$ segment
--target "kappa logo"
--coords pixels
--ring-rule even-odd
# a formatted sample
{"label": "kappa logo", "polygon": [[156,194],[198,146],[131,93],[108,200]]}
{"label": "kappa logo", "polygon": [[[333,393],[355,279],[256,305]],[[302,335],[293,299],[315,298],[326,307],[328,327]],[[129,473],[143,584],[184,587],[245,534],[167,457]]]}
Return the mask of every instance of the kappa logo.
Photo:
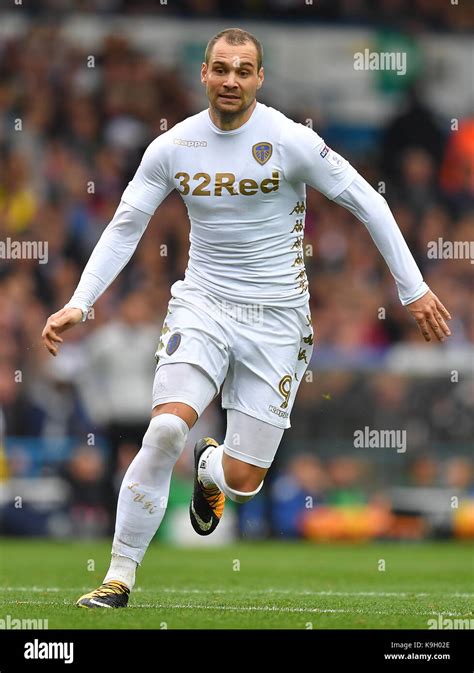
{"label": "kappa logo", "polygon": [[264,165],[271,158],[273,150],[272,144],[268,142],[260,142],[253,145],[252,150],[252,154],[255,159],[260,165]]}
{"label": "kappa logo", "polygon": [[207,147],[207,141],[189,140],[185,140],[177,138],[173,139],[174,144],[187,147]]}
{"label": "kappa logo", "polygon": [[275,414],[280,417],[284,418],[288,418],[289,416],[289,412],[284,411],[278,408],[273,405],[269,405],[268,410],[269,408],[269,411]]}

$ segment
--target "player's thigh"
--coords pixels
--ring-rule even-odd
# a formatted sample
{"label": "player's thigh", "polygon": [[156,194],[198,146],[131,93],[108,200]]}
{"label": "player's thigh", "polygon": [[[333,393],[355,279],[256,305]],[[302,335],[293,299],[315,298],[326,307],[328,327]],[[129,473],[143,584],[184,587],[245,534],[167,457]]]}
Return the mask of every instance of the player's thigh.
{"label": "player's thigh", "polygon": [[232,344],[229,371],[224,384],[222,396],[224,408],[237,410],[280,429],[290,428],[290,416],[298,388],[310,361],[313,348],[313,335],[308,304],[301,307],[290,309],[266,309],[261,324],[242,326]]}
{"label": "player's thigh", "polygon": [[[163,365],[182,363],[193,365],[212,381],[214,385],[214,396],[218,393],[223,382],[229,365],[228,346],[225,333],[218,321],[207,313],[198,303],[192,304],[181,299],[174,298],[169,303],[168,312],[164,321],[159,343],[155,355],[157,363],[157,374]],[[174,385],[174,381],[168,379],[168,371],[177,376],[176,370],[165,370],[155,377],[156,393],[169,384]],[[180,376],[178,385],[187,387],[187,382]]]}
{"label": "player's thigh", "polygon": [[285,430],[234,409],[227,409],[227,428],[224,443],[224,454],[232,459],[238,460],[241,464],[234,464],[231,468],[235,475],[242,478],[254,474],[259,477],[257,485],[264,477],[273,460]]}
{"label": "player's thigh", "polygon": [[209,376],[198,366],[184,362],[159,364],[156,369],[153,388],[152,416],[161,413],[173,413],[181,417],[187,424],[191,428],[217,394],[217,390],[215,384]]}

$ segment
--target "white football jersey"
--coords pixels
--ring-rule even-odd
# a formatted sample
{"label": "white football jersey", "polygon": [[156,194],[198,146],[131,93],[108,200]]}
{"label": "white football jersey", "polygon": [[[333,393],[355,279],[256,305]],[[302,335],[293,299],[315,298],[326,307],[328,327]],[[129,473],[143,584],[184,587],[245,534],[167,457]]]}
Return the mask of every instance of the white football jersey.
{"label": "white football jersey", "polygon": [[174,188],[180,193],[187,207],[191,225],[189,261],[185,276],[185,285],[196,286],[225,300],[279,306],[301,306],[308,300],[308,285],[304,262],[305,184],[311,185],[332,200],[350,185],[358,173],[346,160],[326,146],[322,138],[309,128],[294,122],[275,109],[257,103],[250,119],[238,129],[225,132],[212,123],[208,109],[188,118],[157,138],[150,144],[134,177],[125,190],[122,199],[126,204],[151,215]]}

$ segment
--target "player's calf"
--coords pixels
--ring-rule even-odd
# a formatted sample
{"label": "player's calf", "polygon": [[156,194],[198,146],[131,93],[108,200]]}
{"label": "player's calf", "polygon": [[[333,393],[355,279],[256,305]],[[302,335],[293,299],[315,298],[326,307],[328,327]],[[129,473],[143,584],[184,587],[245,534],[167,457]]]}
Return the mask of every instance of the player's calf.
{"label": "player's calf", "polygon": [[263,468],[233,457],[226,452],[226,445],[224,444],[222,455],[222,467],[225,484],[229,492],[230,499],[233,499],[233,493],[250,495],[259,491],[269,468]]}
{"label": "player's calf", "polygon": [[217,485],[227,498],[237,503],[244,503],[256,496],[263,486],[263,480],[267,470],[228,455],[224,450],[224,444],[214,448],[210,448],[202,454],[202,458],[199,467],[199,478],[204,487]]}

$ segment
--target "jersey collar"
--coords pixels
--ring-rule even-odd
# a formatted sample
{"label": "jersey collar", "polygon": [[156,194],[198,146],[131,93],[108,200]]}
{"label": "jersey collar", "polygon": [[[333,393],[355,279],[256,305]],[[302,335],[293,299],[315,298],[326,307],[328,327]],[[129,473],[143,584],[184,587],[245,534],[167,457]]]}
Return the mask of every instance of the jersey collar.
{"label": "jersey collar", "polygon": [[209,113],[209,108],[207,111],[207,118],[210,126],[212,130],[216,133],[220,135],[224,135],[228,136],[232,135],[236,135],[245,131],[248,127],[254,123],[256,118],[260,112],[261,104],[257,101],[256,105],[249,119],[241,126],[236,129],[228,131],[223,130],[216,126],[212,120]]}

